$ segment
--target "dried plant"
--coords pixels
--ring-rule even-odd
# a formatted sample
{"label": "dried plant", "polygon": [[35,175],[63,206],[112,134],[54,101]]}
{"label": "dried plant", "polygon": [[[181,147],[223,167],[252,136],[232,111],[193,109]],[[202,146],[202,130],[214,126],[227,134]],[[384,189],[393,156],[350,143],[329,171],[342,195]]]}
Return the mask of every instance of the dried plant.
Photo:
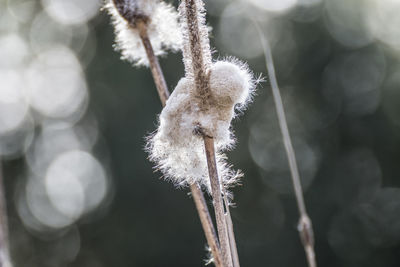
{"label": "dried plant", "polygon": [[[152,6],[158,4],[165,5],[158,1],[141,2],[133,1],[122,1],[116,0],[106,2],[105,7],[112,16],[117,33],[116,42],[118,43],[119,39],[118,34],[120,32],[117,26],[118,23],[122,23],[120,27],[125,27],[125,31],[131,32],[132,36],[140,40],[136,47],[138,50],[143,49],[147,58],[143,58],[143,53],[141,54],[141,61],[134,57],[129,58],[123,57],[137,64],[139,62],[148,62],[163,106],[164,107],[169,96],[169,92],[160,66],[157,58],[155,54],[151,38],[148,33],[149,25],[152,25],[153,30],[159,31],[156,24],[152,23],[150,18],[151,14],[143,16],[144,12],[141,11],[141,5],[147,4]],[[219,245],[212,221],[207,206],[206,202],[200,187],[195,182],[189,185],[200,219],[212,256],[211,260],[218,267],[223,266],[221,258]],[[177,23],[173,21],[172,26],[169,30],[178,30]],[[169,5],[167,9],[174,13]],[[116,46],[117,50],[121,48]]]}
{"label": "dried plant", "polygon": [[[156,132],[149,138],[147,148],[150,154],[150,158],[163,173],[165,177],[179,187],[190,186],[216,266],[239,266],[239,262],[229,209],[228,188],[234,185],[240,176],[240,172],[233,171],[222,151],[233,148],[234,138],[231,129],[231,120],[237,115],[236,110],[243,110],[250,101],[256,82],[246,64],[231,58],[214,62],[212,60],[205,17],[204,3],[200,0],[184,0],[179,6],[182,35],[176,33],[176,15],[171,7],[159,1],[114,0],[106,3],[107,10],[112,15],[116,31],[116,49],[121,51],[123,59],[129,60],[136,65],[149,65],[151,69],[162,102],[165,106],[159,118],[159,126]],[[162,54],[166,48],[176,49],[182,43],[183,59],[185,67],[185,77],[181,79],[169,99],[169,93],[156,56]],[[214,229],[200,188],[205,188],[212,195],[218,230],[218,241],[216,238]],[[166,28],[176,39],[176,43],[162,37]],[[158,13],[163,13],[167,19],[163,21],[158,20]],[[172,25],[166,25],[173,20]]]}
{"label": "dried plant", "polygon": [[152,48],[156,57],[165,54],[167,50],[176,51],[180,50],[182,41],[178,23],[178,15],[173,6],[167,4],[161,1],[149,0],[107,0],[104,7],[112,17],[112,21],[115,29],[115,49],[121,53],[122,59],[127,60],[138,66],[149,66],[149,59],[145,50],[145,46],[142,43],[139,24],[145,23],[148,38],[151,40]]}
{"label": "dried plant", "polygon": [[271,50],[268,41],[258,25],[258,23],[253,20],[255,26],[257,30],[261,40],[264,52],[266,66],[271,87],[279,124],[285,149],[289,164],[294,191],[300,216],[298,225],[298,229],[303,246],[306,254],[309,267],[316,267],[315,253],[314,248],[314,237],[311,219],[310,218],[307,213],[298,169],[295,154],[291,140],[281,96],[276,77]]}
{"label": "dried plant", "polygon": [[210,189],[208,174],[207,162],[205,157],[202,137],[197,133],[213,137],[217,151],[216,157],[217,161],[217,167],[224,185],[233,185],[238,177],[237,172],[233,171],[227,163],[221,151],[231,148],[234,142],[233,134],[230,130],[230,123],[235,114],[234,109],[244,108],[249,99],[250,93],[254,87],[252,77],[244,65],[225,61],[219,61],[211,64],[209,72],[209,86],[206,93],[201,93],[191,72],[179,81],[160,116],[160,124],[156,133],[149,141],[149,150],[151,154],[151,158],[163,172],[166,178],[172,180],[177,186],[185,186],[196,182]]}
{"label": "dried plant", "polygon": [[[235,114],[235,109],[244,108],[250,99],[251,93],[255,86],[253,76],[245,65],[236,60],[212,62],[207,28],[205,22],[205,13],[202,1],[182,1],[179,7],[182,20],[183,44],[183,54],[185,69],[185,77],[181,79],[171,96],[160,116],[160,125],[155,135],[150,139],[149,146],[151,158],[169,179],[173,180],[179,187],[196,182],[204,186],[211,191],[216,217],[219,240],[221,244],[221,253],[224,266],[239,266],[231,221],[229,212],[224,211],[222,193],[227,192],[226,187],[235,183],[240,175],[232,170],[225,160],[222,151],[231,148],[234,142],[233,135],[230,129],[230,123]],[[229,210],[229,203],[225,208]]]}
{"label": "dried plant", "polygon": [[[227,162],[223,151],[233,148],[234,139],[230,126],[232,120],[236,115],[235,110],[242,110],[250,101],[256,82],[246,65],[237,60],[230,59],[213,62],[208,36],[208,29],[206,25],[204,5],[201,0],[183,0],[179,7],[182,35],[178,33],[177,15],[171,7],[159,1],[114,0],[108,2],[106,6],[113,19],[116,30],[116,48],[121,51],[123,59],[129,60],[135,64],[150,66],[164,108],[159,117],[159,128],[148,140],[147,150],[150,154],[150,158],[163,173],[165,178],[172,181],[178,187],[190,186],[216,266],[239,266],[239,262],[229,209],[228,187],[234,185],[240,176],[240,172],[235,172]],[[281,130],[289,162],[297,202],[300,214],[299,229],[310,267],[316,267],[312,226],[305,207],[294,151],[292,146],[277,82],[275,76],[271,53],[267,41],[256,24],[262,38],[268,71]],[[165,80],[156,56],[164,53],[167,48],[175,50],[182,46],[185,77],[181,79],[170,97]],[[218,231],[218,241],[201,190],[202,186],[212,195]],[[161,22],[159,14],[166,19]]]}

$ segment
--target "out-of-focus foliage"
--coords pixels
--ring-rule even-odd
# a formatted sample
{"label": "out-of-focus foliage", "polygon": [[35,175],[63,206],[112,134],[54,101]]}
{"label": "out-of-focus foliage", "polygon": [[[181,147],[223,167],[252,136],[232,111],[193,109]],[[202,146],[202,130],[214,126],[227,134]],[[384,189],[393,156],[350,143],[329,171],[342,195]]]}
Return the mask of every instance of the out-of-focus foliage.
{"label": "out-of-focus foliage", "polygon": [[[143,149],[145,136],[154,130],[161,107],[149,70],[145,68],[137,69],[122,61],[112,47],[113,34],[109,18],[99,11],[101,0],[0,0],[0,154],[3,160],[10,229],[11,253],[16,266],[44,267],[63,266],[99,267],[104,266],[202,266],[205,253],[205,241],[194,205],[185,190],[174,190],[173,185],[160,181],[160,173],[154,173]],[[206,0],[209,24],[213,27],[212,44],[222,56],[231,54],[248,61],[253,71],[265,73],[262,47],[251,19],[259,22],[271,46],[305,193],[306,203],[315,228],[317,260],[320,266],[377,266],[394,267],[400,265],[400,105],[400,1],[390,0]],[[234,127],[238,142],[237,147],[229,156],[235,166],[244,170],[243,186],[234,190],[237,207],[232,212],[242,266],[307,266],[296,228],[298,214],[292,192],[289,171],[268,82],[258,89],[255,102],[244,116],[234,122]],[[169,87],[173,88],[184,73],[180,54],[169,55],[161,60]]]}

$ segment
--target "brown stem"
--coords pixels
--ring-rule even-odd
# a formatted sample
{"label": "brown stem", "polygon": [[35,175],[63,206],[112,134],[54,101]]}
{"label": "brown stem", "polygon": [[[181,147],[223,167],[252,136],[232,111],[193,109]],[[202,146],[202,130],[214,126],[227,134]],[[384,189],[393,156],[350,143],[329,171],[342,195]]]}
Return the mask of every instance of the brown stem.
{"label": "brown stem", "polygon": [[201,45],[201,39],[202,37],[199,30],[198,13],[198,8],[196,5],[196,0],[185,0],[185,7],[189,39],[190,52],[192,60],[191,62],[192,64],[194,78],[196,82],[196,89],[198,94],[202,96],[202,98],[206,99],[210,93],[209,86],[209,80],[207,76],[203,54],[203,49]]}
{"label": "brown stem", "polygon": [[222,263],[219,246],[214,228],[206,203],[204,196],[202,192],[199,188],[197,184],[193,184],[190,186],[192,194],[196,207],[199,212],[199,216],[205,233],[205,235],[213,256],[213,261],[215,264],[215,266],[223,266]]}
{"label": "brown stem", "polygon": [[301,216],[299,221],[298,228],[303,246],[305,251],[309,267],[316,267],[316,262],[314,248],[314,238],[311,220],[310,219],[307,214]]}
{"label": "brown stem", "polygon": [[314,235],[311,220],[307,213],[298,169],[296,159],[295,152],[292,145],[282,100],[276,77],[271,50],[268,41],[258,25],[258,23],[253,20],[260,37],[264,51],[265,61],[276,109],[279,124],[286,153],[288,159],[295,196],[300,216],[298,228],[307,259],[309,267],[317,267],[315,256],[314,245]]}
{"label": "brown stem", "polygon": [[147,24],[143,21],[138,21],[137,25],[141,39],[147,55],[149,62],[154,81],[156,85],[159,96],[163,106],[165,106],[167,100],[170,94],[168,90],[166,82],[158,60],[154,53],[151,42],[149,39],[147,32]]}
{"label": "brown stem", "polygon": [[[205,63],[204,55],[206,48],[202,47],[203,42],[202,38],[207,38],[200,33],[200,29],[200,23],[198,19],[200,15],[200,7],[196,5],[201,4],[199,0],[186,0],[180,5],[184,5],[184,15],[186,18],[186,23],[188,32],[189,50],[189,55],[192,60],[186,60],[187,62],[191,62],[196,90],[197,95],[201,98],[204,103],[208,101],[210,94],[209,74]],[[226,220],[223,205],[221,185],[218,175],[213,137],[203,134],[207,162],[212,194],[213,202],[215,212],[218,234],[220,243],[223,262],[224,266],[228,267],[232,267],[232,257]],[[209,105],[203,105],[206,107]]]}
{"label": "brown stem", "polygon": [[[197,184],[192,184],[190,187],[191,191],[200,219],[207,241],[212,253],[214,262],[216,267],[223,267],[221,257],[221,255],[217,238],[214,227],[203,193]],[[141,20],[137,24],[142,42],[144,46],[150,65],[151,70],[157,89],[163,108],[170,94],[161,68],[158,59],[155,55],[152,47],[151,42],[148,37],[147,30],[147,24]]]}
{"label": "brown stem", "polygon": [[3,179],[2,162],[0,157],[0,266],[3,267],[7,267],[11,266],[10,258],[9,254],[8,233],[7,212],[4,185]]}
{"label": "brown stem", "polygon": [[229,241],[232,259],[233,267],[240,267],[239,259],[238,254],[235,237],[233,228],[233,224],[230,212],[229,203],[226,191],[224,187],[223,186],[223,191],[225,207],[226,211],[225,215],[226,219],[228,234]]}
{"label": "brown stem", "polygon": [[221,184],[218,177],[218,173],[215,155],[214,140],[213,138],[205,135],[203,135],[204,142],[209,174],[210,178],[211,188],[216,219],[219,238],[221,245],[221,250],[222,256],[224,260],[224,266],[232,266],[232,257],[230,251],[230,247],[227,226],[223,205],[221,193]]}

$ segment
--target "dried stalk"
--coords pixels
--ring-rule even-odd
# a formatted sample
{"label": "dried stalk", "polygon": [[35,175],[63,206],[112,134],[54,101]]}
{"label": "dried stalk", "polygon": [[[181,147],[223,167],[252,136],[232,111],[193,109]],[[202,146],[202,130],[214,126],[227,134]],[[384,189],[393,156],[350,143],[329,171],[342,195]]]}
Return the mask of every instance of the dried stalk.
{"label": "dried stalk", "polygon": [[199,216],[205,233],[208,244],[211,250],[213,256],[213,260],[214,264],[218,267],[223,266],[218,242],[217,237],[207,206],[204,196],[198,185],[194,184],[190,186],[192,194],[196,207],[199,212]]}
{"label": "dried stalk", "polygon": [[222,198],[221,194],[221,190],[220,181],[219,182],[215,155],[214,142],[213,138],[208,136],[204,135],[204,139],[205,149],[206,154],[211,186],[214,207],[217,225],[217,228],[221,245],[221,249],[222,255],[224,262],[224,266],[232,266],[232,259],[229,241],[227,225],[224,210]]}
{"label": "dried stalk", "polygon": [[150,39],[149,39],[147,31],[147,24],[143,21],[138,21],[136,25],[138,26],[139,34],[146,52],[149,62],[150,67],[155,84],[163,107],[164,107],[168,98],[170,94],[161,68],[157,57],[155,56]]}
{"label": "dried stalk", "polygon": [[4,185],[3,177],[2,162],[0,157],[0,266],[3,267],[11,267],[12,265],[10,259],[9,249],[8,234],[8,225],[7,212]]}
{"label": "dried stalk", "polygon": [[229,207],[229,203],[227,195],[225,188],[221,188],[223,189],[224,201],[226,211],[225,215],[226,219],[228,234],[229,241],[232,259],[233,267],[240,267],[239,258],[236,243],[233,227],[233,224],[231,216]]}
{"label": "dried stalk", "polygon": [[199,24],[197,16],[198,16],[198,11],[195,0],[185,0],[187,24],[188,29],[189,39],[190,52],[192,61],[191,60],[192,65],[195,83],[197,92],[202,98],[206,99],[210,96],[209,82],[209,78],[205,67],[205,63],[203,59],[203,49],[201,45],[201,39],[202,37],[199,31]]}
{"label": "dried stalk", "polygon": [[[204,144],[210,181],[214,208],[219,239],[221,246],[221,251],[223,262],[223,266],[232,267],[232,259],[227,226],[223,205],[221,190],[221,183],[218,176],[215,154],[214,141],[213,137],[203,134]],[[197,94],[206,102],[210,94],[209,81],[209,75],[205,67],[205,63],[203,59],[203,50],[201,44],[201,39],[202,37],[199,31],[198,10],[195,0],[185,0],[185,5],[189,42],[191,61]]]}
{"label": "dried stalk", "polygon": [[304,249],[306,254],[309,267],[317,267],[316,263],[314,247],[314,237],[311,219],[309,217],[306,210],[301,183],[294,150],[292,145],[287,123],[280,92],[277,81],[270,47],[266,38],[259,27],[257,22],[253,21],[256,27],[260,37],[264,51],[266,66],[274,100],[280,128],[289,164],[293,186],[300,216],[298,228]]}
{"label": "dried stalk", "polygon": [[[206,238],[208,244],[210,248],[213,257],[213,261],[216,267],[223,267],[219,245],[212,220],[204,197],[203,193],[197,184],[192,184],[190,187],[192,196],[194,200],[200,219]],[[142,21],[138,21],[137,25],[141,39],[145,49],[147,56],[149,60],[151,72],[156,85],[159,96],[163,107],[164,107],[168,98],[170,94],[167,87],[164,76],[157,57],[155,55],[150,41],[147,32],[147,24]]]}

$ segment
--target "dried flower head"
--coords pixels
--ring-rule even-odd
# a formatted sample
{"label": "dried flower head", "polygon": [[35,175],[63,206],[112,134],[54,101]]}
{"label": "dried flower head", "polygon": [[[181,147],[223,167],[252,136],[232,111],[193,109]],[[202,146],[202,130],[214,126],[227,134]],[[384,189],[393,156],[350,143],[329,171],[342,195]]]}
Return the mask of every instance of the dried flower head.
{"label": "dried flower head", "polygon": [[137,65],[143,65],[148,66],[148,59],[140,37],[138,26],[137,28],[138,23],[145,23],[148,36],[152,44],[155,55],[158,56],[165,54],[166,50],[170,50],[175,51],[180,50],[182,42],[181,34],[179,29],[178,14],[173,6],[159,0],[106,0],[104,7],[112,17],[113,24],[115,29],[115,49],[121,52],[122,59],[127,60]]}
{"label": "dried flower head", "polygon": [[203,1],[199,0],[183,0],[179,7],[183,39],[183,59],[185,66],[185,77],[180,80],[167,102],[159,118],[159,126],[156,132],[149,138],[147,148],[151,159],[163,173],[166,179],[173,181],[177,186],[184,186],[197,183],[210,189],[210,180],[208,176],[208,169],[203,137],[208,136],[213,138],[216,149],[217,170],[221,178],[223,185],[227,187],[235,183],[241,173],[233,171],[227,163],[223,151],[230,149],[234,143],[234,138],[230,128],[231,122],[235,115],[235,111],[244,109],[251,98],[256,82],[246,64],[234,59],[229,59],[212,62],[211,52],[208,35],[208,29],[205,23],[205,13]]}
{"label": "dried flower head", "polygon": [[134,27],[136,27],[136,22],[142,20],[146,22],[149,18],[155,7],[156,2],[152,1],[124,0],[112,0],[114,6],[122,18],[124,18],[128,23]]}
{"label": "dried flower head", "polygon": [[246,65],[236,60],[226,60],[213,63],[210,68],[210,96],[206,104],[198,95],[193,78],[182,78],[168,100],[160,116],[160,124],[158,130],[149,140],[148,149],[150,153],[150,157],[164,174],[166,178],[172,180],[177,186],[184,186],[196,182],[209,188],[208,170],[202,137],[196,132],[199,131],[214,138],[218,153],[216,155],[218,171],[225,186],[236,182],[239,174],[231,170],[221,151],[231,148],[234,143],[233,135],[230,129],[231,120],[235,117],[235,110],[242,109],[246,106],[250,99],[256,83]]}

